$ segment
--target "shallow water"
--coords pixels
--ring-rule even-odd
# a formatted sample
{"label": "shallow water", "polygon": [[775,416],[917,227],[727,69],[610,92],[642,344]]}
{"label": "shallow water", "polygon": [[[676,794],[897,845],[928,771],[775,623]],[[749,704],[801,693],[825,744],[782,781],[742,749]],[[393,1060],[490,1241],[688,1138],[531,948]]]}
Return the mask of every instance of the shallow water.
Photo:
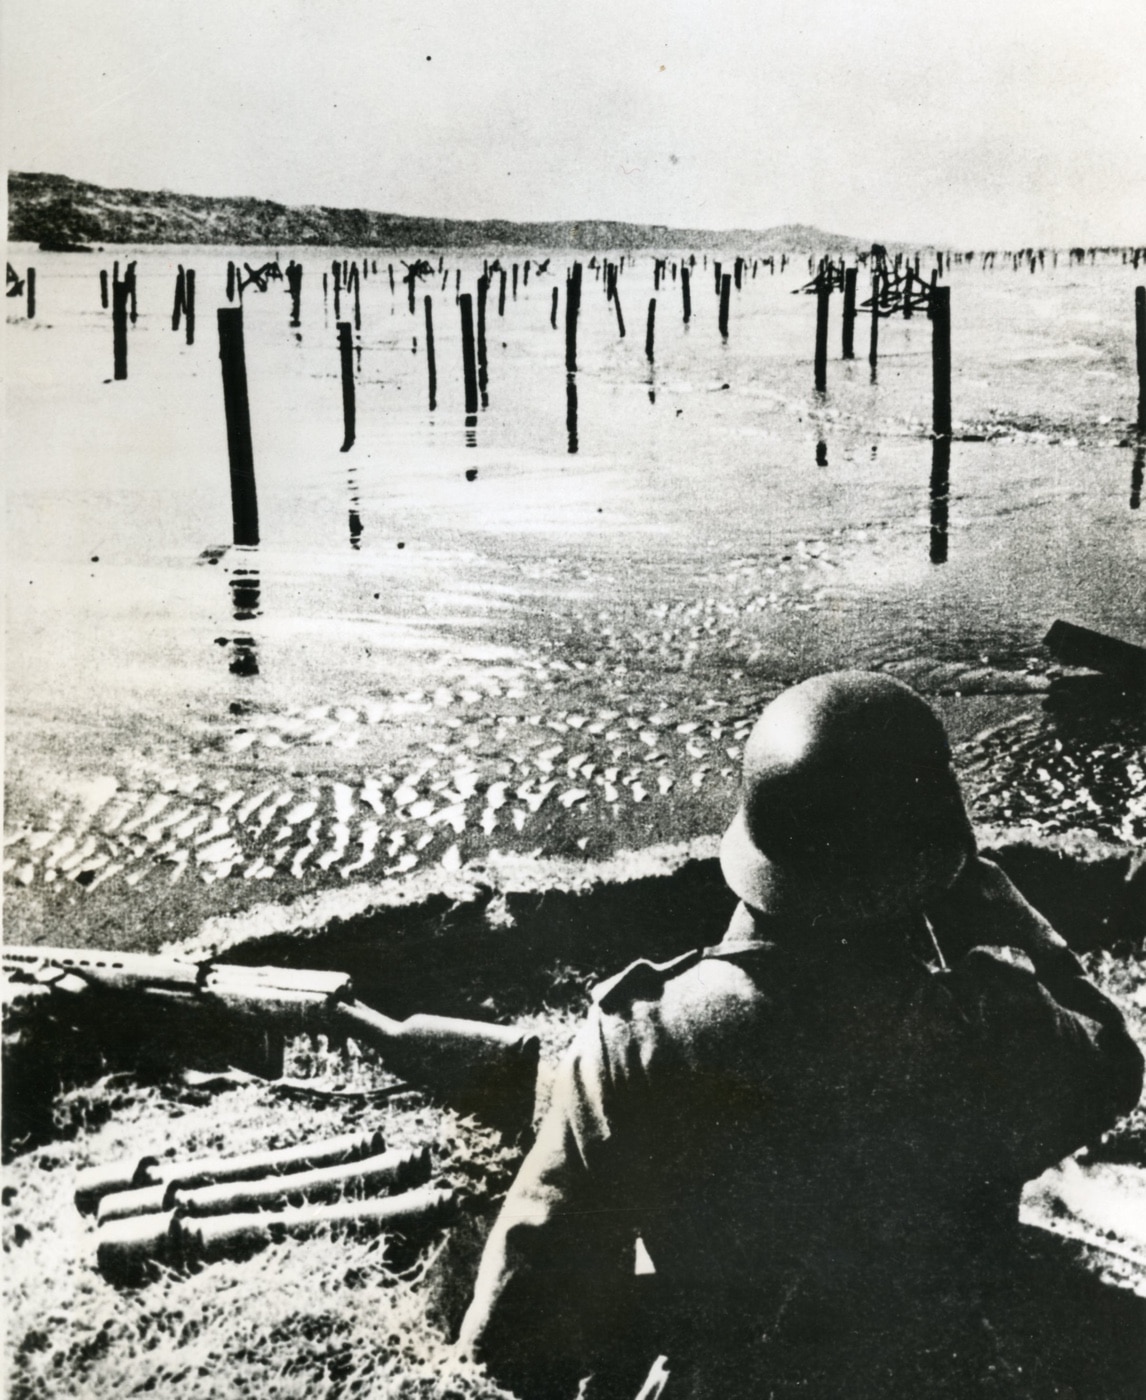
{"label": "shallow water", "polygon": [[[140,316],[129,335],[129,379],[113,383],[110,313],[99,308],[98,273],[113,257],[48,254],[15,245],[11,260],[38,268],[38,318],[28,324],[8,302],[8,826],[50,833],[40,847],[8,856],[6,873],[36,886],[53,871],[102,883],[122,856],[101,836],[82,861],[44,859],[75,824],[78,778],[110,795],[84,819],[103,823],[109,796],[177,791],[251,794],[260,777],[304,806],[316,782],[322,831],[282,839],[269,866],[241,841],[219,861],[190,859],[204,877],[292,865],[305,844],[337,870],[354,863],[337,825],[360,834],[363,782],[380,774],[379,853],[410,814],[391,794],[437,743],[439,766],[477,771],[476,803],[494,778],[547,777],[518,742],[514,724],[598,724],[602,744],[618,712],[674,737],[631,753],[573,752],[567,817],[644,792],[619,840],[710,828],[734,786],[736,730],[777,686],[830,665],[888,666],[928,691],[1027,696],[1039,687],[1044,630],[1059,616],[1142,642],[1142,454],[1129,427],[1135,408],[1132,269],[1116,261],[1035,273],[951,268],[955,436],[946,466],[930,441],[930,325],[925,317],[881,322],[878,375],[867,364],[867,317],[856,322],[856,362],[839,360],[839,295],[833,298],[828,393],[811,388],[815,299],[791,294],[807,278],[806,263],[744,279],[722,342],[710,266],[692,271],[692,323],[683,325],[679,281],[661,283],[653,363],[644,354],[653,259],[628,257],[619,284],[627,335],[586,267],[578,340],[574,453],[564,355],[564,256],[498,309],[495,277],[487,309],[488,405],[466,424],[454,270],[472,293],[482,259],[453,260],[420,285],[413,317],[401,287],[391,296],[384,257],[361,285],[361,331],[355,335],[357,442],[344,454],[335,306],[321,279],[339,250],[266,250],[304,263],[301,327],[294,331],[284,282],[244,295],[245,337],[260,521],[258,548],[233,548],[216,320],[228,254],[258,267],[264,251],[166,247],[114,251],[138,262]],[[196,344],[170,329],[176,264],[198,273]],[[521,825],[509,826],[512,795],[482,839],[528,840],[537,811],[520,798]],[[429,410],[422,298],[433,296],[438,404]],[[720,730],[702,755],[689,725],[700,712]],[[362,844],[360,870],[391,869]],[[553,285],[562,287],[557,330],[549,325]],[[337,783],[353,787],[353,823]]]}

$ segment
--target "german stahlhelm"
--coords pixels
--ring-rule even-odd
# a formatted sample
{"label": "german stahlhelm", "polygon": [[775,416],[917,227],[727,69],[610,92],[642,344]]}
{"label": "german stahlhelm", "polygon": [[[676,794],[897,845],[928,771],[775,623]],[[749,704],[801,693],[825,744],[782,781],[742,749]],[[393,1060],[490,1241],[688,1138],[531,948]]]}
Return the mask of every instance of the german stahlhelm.
{"label": "german stahlhelm", "polygon": [[849,670],[817,676],[782,693],[764,709],[745,746],[741,805],[722,841],[721,866],[728,885],[752,910],[808,924],[854,924],[918,911],[952,884],[975,846],[942,724],[924,700],[907,686],[887,676]]}

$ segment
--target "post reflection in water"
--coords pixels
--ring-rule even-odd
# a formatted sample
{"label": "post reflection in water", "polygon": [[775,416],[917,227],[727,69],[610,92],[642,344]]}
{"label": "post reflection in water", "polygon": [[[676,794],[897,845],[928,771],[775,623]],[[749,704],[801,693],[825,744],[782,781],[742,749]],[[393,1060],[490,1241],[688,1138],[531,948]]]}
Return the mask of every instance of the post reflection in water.
{"label": "post reflection in water", "polygon": [[934,564],[946,564],[948,557],[948,526],[949,480],[951,441],[947,436],[938,436],[933,439],[932,450],[932,466],[930,484],[930,562]]}
{"label": "post reflection in water", "polygon": [[1135,510],[1140,509],[1144,474],[1144,468],[1146,468],[1146,440],[1139,434],[1134,451],[1134,458],[1131,478],[1130,509]]}
{"label": "post reflection in water", "polygon": [[[261,589],[259,569],[243,565],[235,567],[229,580],[233,618],[236,623],[248,623],[261,616]],[[232,674],[243,676],[259,675],[255,638],[248,633],[237,633],[231,640],[232,649],[229,669]],[[240,547],[235,550],[239,557],[253,560],[256,551]]]}
{"label": "post reflection in water", "polygon": [[477,444],[476,426],[477,426],[477,414],[467,414],[465,418],[465,446],[468,448],[475,448]]}
{"label": "post reflection in water", "polygon": [[576,454],[578,450],[578,402],[575,372],[567,372],[566,394],[567,402],[567,412],[566,423],[568,435],[568,454]]}
{"label": "post reflection in water", "polygon": [[348,527],[350,546],[355,550],[359,550],[363,528],[359,511],[359,499],[357,483],[357,467],[351,467],[348,472],[347,481],[349,492]]}

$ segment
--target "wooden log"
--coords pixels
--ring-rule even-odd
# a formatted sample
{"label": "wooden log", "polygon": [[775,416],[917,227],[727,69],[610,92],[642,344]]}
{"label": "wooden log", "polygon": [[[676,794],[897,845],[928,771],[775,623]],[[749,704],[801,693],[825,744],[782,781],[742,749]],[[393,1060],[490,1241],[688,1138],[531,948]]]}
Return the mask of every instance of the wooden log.
{"label": "wooden log", "polygon": [[1146,690],[1146,648],[1060,619],[1054,622],[1044,638],[1044,644],[1054,658],[1065,665],[1089,668],[1101,672],[1122,685],[1135,690]]}
{"label": "wooden log", "polygon": [[356,436],[356,411],[353,354],[352,328],[349,322],[339,321],[337,326],[341,368],[341,380],[344,426],[344,436],[341,451],[348,452],[354,444]]}
{"label": "wooden log", "polygon": [[242,307],[220,307],[217,313],[220,357],[222,369],[230,474],[233,523],[233,540],[236,545],[254,546],[259,543],[258,512],[245,361]]}

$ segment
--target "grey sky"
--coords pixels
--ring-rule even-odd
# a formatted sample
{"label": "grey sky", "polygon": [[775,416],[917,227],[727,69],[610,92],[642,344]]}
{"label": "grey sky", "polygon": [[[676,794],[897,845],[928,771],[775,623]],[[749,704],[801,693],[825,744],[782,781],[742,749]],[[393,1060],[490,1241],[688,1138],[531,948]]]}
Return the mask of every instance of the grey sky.
{"label": "grey sky", "polygon": [[530,219],[602,217],[720,228],[804,221],[856,235],[987,245],[1146,240],[1146,2],[1137,0],[777,0],[650,3],[646,0],[444,0],[1,0],[6,157],[10,168],[56,171],[99,183],[458,216]]}

